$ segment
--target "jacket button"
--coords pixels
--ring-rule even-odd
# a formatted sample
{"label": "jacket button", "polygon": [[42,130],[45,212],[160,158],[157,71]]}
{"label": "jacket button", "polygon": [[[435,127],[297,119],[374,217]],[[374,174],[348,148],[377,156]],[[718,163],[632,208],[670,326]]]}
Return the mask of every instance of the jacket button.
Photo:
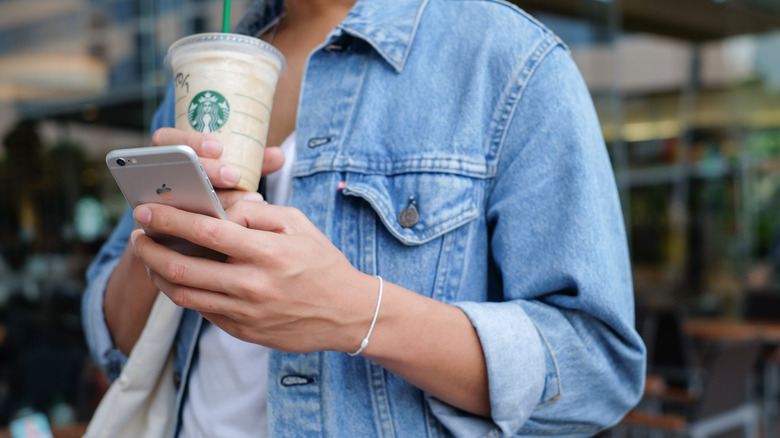
{"label": "jacket button", "polygon": [[409,201],[408,206],[401,211],[398,217],[398,221],[401,226],[405,228],[409,228],[413,227],[418,223],[419,219],[419,214],[416,208],[415,204],[414,197],[410,197]]}
{"label": "jacket button", "polygon": [[350,49],[353,39],[350,35],[345,34],[340,36],[337,40],[332,43],[327,45],[325,49],[329,51],[340,52],[344,52]]}
{"label": "jacket button", "polygon": [[306,376],[300,375],[286,375],[281,378],[281,384],[286,387],[306,385],[314,382],[317,380],[313,377]]}

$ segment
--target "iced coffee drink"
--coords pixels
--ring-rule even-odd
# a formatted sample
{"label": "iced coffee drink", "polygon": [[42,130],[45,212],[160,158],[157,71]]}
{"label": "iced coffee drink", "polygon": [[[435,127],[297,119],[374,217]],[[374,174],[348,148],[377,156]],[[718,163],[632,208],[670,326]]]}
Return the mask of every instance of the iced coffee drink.
{"label": "iced coffee drink", "polygon": [[222,160],[240,169],[241,175],[237,188],[255,192],[258,188],[274,93],[279,76],[284,69],[284,59],[280,52],[272,46],[256,38],[231,33],[204,33],[183,38],[174,43],[169,49],[166,61],[172,66],[175,82],[175,126],[180,129],[202,132],[219,140],[223,146]]}

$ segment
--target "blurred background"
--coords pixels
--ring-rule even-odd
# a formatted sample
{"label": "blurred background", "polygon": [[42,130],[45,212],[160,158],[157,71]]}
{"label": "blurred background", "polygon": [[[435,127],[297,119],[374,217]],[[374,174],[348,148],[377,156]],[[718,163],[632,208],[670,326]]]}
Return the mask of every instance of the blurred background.
{"label": "blurred background", "polygon": [[[567,42],[596,103],[618,183],[632,255],[638,326],[650,349],[648,372],[657,389],[678,388],[700,398],[707,394],[707,378],[724,342],[758,340],[760,345],[747,375],[739,383],[764,436],[777,435],[775,413],[780,377],[772,355],[780,342],[780,0],[515,0]],[[124,210],[125,204],[102,159],[110,149],[149,145],[151,119],[169,79],[162,60],[168,46],[183,35],[220,29],[222,1],[205,0],[0,0],[0,365],[0,428],[27,412],[42,412],[55,427],[87,421],[107,384],[87,357],[78,310],[86,267]],[[677,406],[670,411],[690,427],[696,419],[691,408]],[[233,0],[234,24],[252,2]],[[649,404],[653,414],[666,414],[666,402]]]}

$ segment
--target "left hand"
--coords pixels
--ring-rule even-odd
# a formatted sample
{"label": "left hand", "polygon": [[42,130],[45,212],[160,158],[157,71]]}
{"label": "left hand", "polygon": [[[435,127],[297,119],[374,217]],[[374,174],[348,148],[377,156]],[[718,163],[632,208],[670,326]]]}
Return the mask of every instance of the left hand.
{"label": "left hand", "polygon": [[[241,198],[260,200],[260,194],[252,192],[246,192],[234,189],[240,178],[240,170],[234,166],[230,165],[219,160],[223,150],[223,146],[220,142],[206,134],[172,128],[160,128],[153,134],[152,144],[156,146],[163,145],[183,144],[192,148],[199,157],[202,165],[225,209]],[[280,169],[284,162],[284,155],[279,147],[266,147],[264,151],[261,174],[268,175]]]}
{"label": "left hand", "polygon": [[228,258],[225,263],[182,255],[156,243],[141,230],[135,230],[131,238],[137,256],[147,265],[151,280],[176,304],[199,312],[210,321],[235,337],[286,352],[308,352],[325,350],[354,351],[360,343],[370,322],[376,303],[377,279],[356,270],[341,252],[297,209],[244,200],[235,203],[227,211],[229,222],[157,204],[141,205],[134,210],[135,221],[153,230],[177,236],[226,254]]}

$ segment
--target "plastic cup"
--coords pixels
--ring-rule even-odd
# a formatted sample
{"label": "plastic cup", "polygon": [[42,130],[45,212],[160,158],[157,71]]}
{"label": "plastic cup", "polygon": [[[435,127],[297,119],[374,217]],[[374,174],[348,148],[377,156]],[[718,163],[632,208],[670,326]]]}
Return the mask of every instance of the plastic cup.
{"label": "plastic cup", "polygon": [[219,140],[223,146],[222,160],[240,169],[241,175],[237,188],[249,191],[258,190],[274,94],[279,76],[285,68],[285,58],[276,48],[256,38],[232,33],[202,33],[182,38],[171,45],[165,61],[173,70],[175,85],[175,127],[181,129],[205,133]]}

